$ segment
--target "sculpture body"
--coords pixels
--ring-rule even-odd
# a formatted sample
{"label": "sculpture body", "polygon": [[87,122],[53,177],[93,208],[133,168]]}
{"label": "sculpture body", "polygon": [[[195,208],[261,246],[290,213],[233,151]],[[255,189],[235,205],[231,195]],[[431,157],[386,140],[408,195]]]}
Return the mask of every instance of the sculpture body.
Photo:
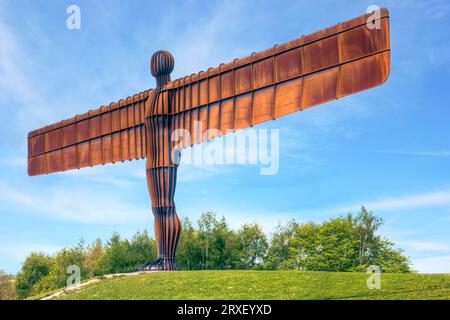
{"label": "sculpture body", "polygon": [[[388,78],[390,67],[390,39],[388,10],[382,9],[375,13],[364,15],[251,55],[171,82],[170,73],[174,67],[174,60],[169,52],[157,51],[151,58],[151,73],[156,78],[157,88],[144,91],[108,105],[30,132],[28,136],[28,172],[31,176],[135,159],[146,158],[146,178],[154,216],[155,236],[158,248],[158,259],[143,266],[139,270],[176,270],[175,253],[181,230],[175,207],[174,197],[178,164],[172,133],[179,129],[190,133],[191,139],[176,141],[178,147],[186,148],[231,131],[242,129],[381,85]],[[201,132],[197,132],[197,123],[201,123]],[[373,23],[369,26],[369,20],[373,17]]]}
{"label": "sculpture body", "polygon": [[172,153],[177,151],[173,149],[173,141],[171,141],[172,106],[170,97],[166,100],[164,96],[168,97],[169,93],[161,91],[170,79],[170,74],[174,66],[173,57],[167,51],[158,51],[152,56],[151,69],[152,75],[157,79],[157,86],[148,100],[147,114],[145,116],[145,128],[147,135],[147,149],[146,174],[147,183],[152,205],[152,209],[154,216],[154,229],[157,246],[157,259],[141,267],[140,270],[176,270],[175,255],[176,247],[179,239],[181,226],[179,219],[176,213],[174,197],[175,192],[178,164],[173,161]]}

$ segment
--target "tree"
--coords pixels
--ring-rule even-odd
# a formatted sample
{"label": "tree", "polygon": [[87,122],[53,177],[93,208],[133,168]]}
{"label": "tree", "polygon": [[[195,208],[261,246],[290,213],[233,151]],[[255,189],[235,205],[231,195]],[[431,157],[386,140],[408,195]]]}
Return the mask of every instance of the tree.
{"label": "tree", "polygon": [[[346,217],[340,217],[328,220],[320,224],[310,223],[295,225],[292,232],[285,231],[275,235],[272,244],[273,248],[269,249],[269,255],[288,249],[288,254],[281,263],[273,257],[269,257],[266,266],[278,268],[320,271],[366,271],[370,265],[380,266],[384,272],[411,272],[409,257],[405,257],[402,251],[394,248],[394,244],[388,240],[376,234],[376,232],[382,224],[382,219],[375,216],[363,207],[356,217],[349,213]],[[278,261],[278,265],[274,263],[270,264],[273,260]],[[278,244],[284,240],[287,245]],[[277,245],[281,250],[276,251]]]}
{"label": "tree", "polygon": [[133,270],[133,265],[130,265],[129,252],[130,245],[128,240],[122,240],[117,232],[114,232],[112,235],[105,248],[105,251],[100,260],[99,264],[102,274],[109,274],[118,273],[129,272]]}
{"label": "tree", "polygon": [[88,277],[98,276],[102,274],[101,266],[100,265],[100,261],[104,253],[104,249],[102,241],[100,239],[96,239],[96,241],[87,247],[85,253],[84,262],[85,270]]}
{"label": "tree", "polygon": [[5,280],[13,280],[14,278],[14,276],[6,273],[4,270],[0,269],[0,279]]}
{"label": "tree", "polygon": [[240,229],[237,235],[238,243],[237,248],[239,260],[239,268],[246,269],[252,269],[262,264],[266,256],[268,248],[268,244],[267,239],[260,226],[256,224],[244,224]]}
{"label": "tree", "polygon": [[289,249],[290,246],[289,241],[293,236],[298,223],[292,220],[285,225],[287,226],[278,225],[273,233],[269,248],[265,260],[264,264],[264,268],[269,269],[278,269],[282,268],[282,263],[288,259],[290,254]]}
{"label": "tree", "polygon": [[151,238],[151,237],[146,230],[143,232],[137,232],[132,238],[129,247],[128,251],[129,261],[128,261],[130,268],[134,269],[145,264],[152,260],[156,259],[156,245],[155,240]]}
{"label": "tree", "polygon": [[399,249],[394,249],[394,243],[384,238],[379,237],[376,242],[378,242],[372,248],[370,257],[368,260],[367,264],[359,266],[358,270],[365,271],[369,265],[374,265],[379,266],[383,272],[392,273],[407,273],[412,271],[411,266],[411,260],[403,254],[403,250]]}
{"label": "tree", "polygon": [[209,211],[202,214],[198,221],[198,235],[199,245],[201,249],[201,254],[202,258],[201,263],[201,269],[220,269],[231,268],[231,264],[233,263],[233,257],[232,255],[234,247],[233,240],[233,235],[228,227],[224,217],[219,220],[214,212]]}
{"label": "tree", "polygon": [[214,212],[209,211],[202,214],[197,223],[198,228],[195,228],[188,218],[182,221],[183,232],[181,235],[177,255],[177,264],[180,269],[228,269],[234,267],[238,260],[235,253],[236,241],[236,235],[233,231],[229,229],[227,223],[223,217],[219,220]]}
{"label": "tree", "polygon": [[17,275],[15,283],[16,289],[17,294],[19,298],[24,298],[28,296],[33,293],[34,286],[43,278],[48,275],[54,263],[54,259],[51,257],[43,253],[32,253],[25,261],[22,266],[21,271]]}
{"label": "tree", "polygon": [[202,214],[198,221],[199,236],[200,244],[202,251],[202,258],[201,269],[208,269],[212,267],[212,263],[210,260],[211,247],[214,239],[213,231],[216,226],[218,222],[216,218],[216,214],[211,211]]}
{"label": "tree", "polygon": [[322,271],[346,271],[355,264],[355,252],[356,242],[352,236],[351,223],[347,219],[339,218],[328,220],[321,224],[309,223],[297,225],[294,235],[289,241],[290,245],[290,257],[281,265],[285,268],[292,269]]}
{"label": "tree", "polygon": [[363,265],[367,264],[368,260],[371,255],[371,251],[374,250],[378,240],[378,238],[375,233],[383,223],[383,221],[381,218],[374,216],[372,212],[368,212],[364,206],[362,206],[360,211],[355,218],[350,214],[347,216],[354,225],[354,231],[356,239],[359,241],[358,256],[359,265]]}
{"label": "tree", "polygon": [[372,212],[366,210],[366,209],[363,205],[357,216],[350,214],[346,217],[353,223],[354,236],[358,241],[358,265],[353,268],[352,271],[365,271],[371,265],[376,265],[381,267],[384,272],[411,272],[411,262],[409,258],[403,255],[403,251],[399,249],[394,249],[394,243],[376,234],[377,230],[383,225],[383,220],[379,217],[375,216]]}
{"label": "tree", "polygon": [[236,244],[236,233],[229,229],[229,228],[224,217],[222,217],[215,225],[212,234],[212,238],[213,240],[210,253],[210,261],[212,269],[231,269],[235,263],[237,259],[235,252]]}
{"label": "tree", "polygon": [[14,300],[15,298],[15,293],[14,286],[12,280],[13,277],[7,274],[2,270],[0,270],[0,300]]}
{"label": "tree", "polygon": [[202,249],[200,245],[199,233],[192,224],[188,218],[184,218],[182,221],[182,231],[180,238],[176,257],[177,263],[178,268],[188,270],[194,269],[198,269],[202,267]]}
{"label": "tree", "polygon": [[68,270],[69,267],[74,266],[80,268],[80,280],[88,278],[84,262],[85,258],[85,249],[84,242],[82,239],[77,246],[73,247],[65,248],[57,252],[54,256],[50,271],[47,276],[43,277],[35,286],[35,292],[45,292],[56,289],[61,288],[66,286],[68,277],[69,277]]}

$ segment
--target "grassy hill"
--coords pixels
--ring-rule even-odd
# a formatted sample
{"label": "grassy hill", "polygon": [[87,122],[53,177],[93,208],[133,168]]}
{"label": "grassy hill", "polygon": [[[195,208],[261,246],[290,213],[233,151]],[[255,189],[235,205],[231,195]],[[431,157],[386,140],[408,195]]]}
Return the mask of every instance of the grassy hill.
{"label": "grassy hill", "polygon": [[450,299],[450,274],[381,274],[381,290],[368,290],[366,283],[368,275],[364,273],[340,273],[289,271],[181,271],[177,272],[155,272],[126,277],[118,277],[93,283],[83,288],[60,297],[60,299]]}

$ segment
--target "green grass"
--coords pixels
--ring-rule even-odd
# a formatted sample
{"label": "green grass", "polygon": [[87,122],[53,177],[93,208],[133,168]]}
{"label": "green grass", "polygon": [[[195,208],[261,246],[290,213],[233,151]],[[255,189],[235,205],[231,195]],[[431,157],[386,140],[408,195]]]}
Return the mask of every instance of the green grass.
{"label": "green grass", "polygon": [[381,274],[381,290],[368,290],[366,283],[368,275],[364,273],[339,273],[317,272],[287,271],[181,271],[177,272],[166,272],[143,274],[135,276],[110,279],[89,286],[61,297],[63,299],[167,299],[450,299],[450,274]]}

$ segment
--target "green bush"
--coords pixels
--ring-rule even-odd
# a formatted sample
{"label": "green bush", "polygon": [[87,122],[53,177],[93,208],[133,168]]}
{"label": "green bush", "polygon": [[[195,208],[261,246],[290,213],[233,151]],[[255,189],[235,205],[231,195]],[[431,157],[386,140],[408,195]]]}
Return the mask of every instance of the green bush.
{"label": "green bush", "polygon": [[129,244],[128,253],[128,257],[129,269],[133,270],[142,265],[156,259],[156,243],[146,231],[143,232],[137,232],[132,238]]}
{"label": "green bush", "polygon": [[32,253],[25,261],[22,266],[21,271],[17,275],[15,283],[16,290],[18,298],[25,298],[30,295],[39,292],[34,290],[35,285],[42,279],[48,275],[54,263],[54,259],[46,254],[40,253]]}
{"label": "green bush", "polygon": [[102,275],[103,273],[101,269],[100,260],[103,255],[105,250],[101,240],[97,239],[95,242],[85,248],[84,263],[83,262],[86,277],[89,278]]}
{"label": "green bush", "polygon": [[142,232],[143,233],[138,232],[134,235],[131,241],[121,239],[119,233],[114,233],[106,245],[98,263],[101,274],[121,273],[130,272],[134,270],[138,267],[156,258],[156,245],[154,240],[150,237],[146,231]]}
{"label": "green bush", "polygon": [[370,265],[375,265],[380,267],[382,271],[391,273],[400,272],[412,272],[410,259],[404,256],[402,251],[394,248],[394,243],[376,234],[383,221],[362,207],[360,212],[355,216],[348,214],[347,216],[331,219],[319,224],[313,223],[307,223],[303,224],[291,223],[288,228],[280,228],[274,235],[266,264],[266,269],[296,269],[314,271],[366,271]]}
{"label": "green bush", "polygon": [[84,262],[85,256],[84,242],[80,242],[76,247],[70,248],[65,248],[57,252],[53,258],[53,262],[50,271],[46,276],[42,278],[36,283],[34,292],[45,292],[66,286],[66,282],[69,275],[66,270],[71,266],[76,266],[80,268],[80,272],[81,279],[87,278],[87,274]]}

